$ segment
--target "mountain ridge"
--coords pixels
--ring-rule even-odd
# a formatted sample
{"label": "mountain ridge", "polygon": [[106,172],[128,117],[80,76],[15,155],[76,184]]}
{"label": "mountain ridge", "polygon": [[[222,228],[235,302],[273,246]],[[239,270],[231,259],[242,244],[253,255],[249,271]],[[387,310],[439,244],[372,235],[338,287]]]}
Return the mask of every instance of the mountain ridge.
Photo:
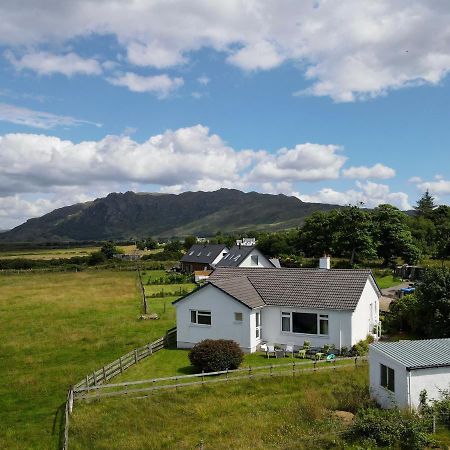
{"label": "mountain ridge", "polygon": [[40,217],[29,219],[22,224],[0,235],[0,241],[21,242],[55,242],[60,241],[119,240],[145,237],[150,235],[161,238],[182,237],[191,234],[202,236],[213,236],[217,231],[228,232],[244,232],[252,229],[275,230],[294,227],[302,224],[305,218],[316,211],[326,211],[340,207],[336,205],[303,202],[296,197],[279,194],[265,194],[254,192],[245,193],[235,189],[221,189],[214,191],[189,191],[178,194],[141,192],[110,193],[105,197],[56,209]]}

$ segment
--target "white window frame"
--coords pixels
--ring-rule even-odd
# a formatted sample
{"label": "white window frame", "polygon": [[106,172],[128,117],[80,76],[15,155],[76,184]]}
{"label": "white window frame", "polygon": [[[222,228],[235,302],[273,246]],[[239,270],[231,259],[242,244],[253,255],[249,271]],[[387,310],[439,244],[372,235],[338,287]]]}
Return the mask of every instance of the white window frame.
{"label": "white window frame", "polygon": [[[380,386],[389,391],[390,392],[395,393],[395,370],[392,368],[382,363],[380,363]],[[383,377],[382,372],[384,371],[386,372],[385,379],[386,377],[386,382],[387,383],[383,384]]]}
{"label": "white window frame", "polygon": [[[322,314],[313,312],[293,311],[281,311],[281,321],[280,328],[282,333],[290,333],[298,335],[303,335],[324,337],[328,337],[330,332],[329,327],[329,314]],[[293,332],[293,313],[308,314],[315,314],[317,321],[317,333],[309,333]],[[328,321],[328,334],[321,334],[320,330],[321,321]],[[289,330],[283,330],[283,318],[289,318]]]}
{"label": "white window frame", "polygon": [[[203,310],[190,310],[190,322],[191,326],[193,326],[210,327],[212,324],[212,316],[211,311]],[[202,317],[209,317],[210,321],[209,325],[205,323],[200,323],[198,322],[199,316]],[[193,317],[194,319],[196,321],[193,321]]]}
{"label": "white window frame", "polygon": [[255,314],[255,335],[256,339],[261,339],[261,315],[260,311],[257,311]]}

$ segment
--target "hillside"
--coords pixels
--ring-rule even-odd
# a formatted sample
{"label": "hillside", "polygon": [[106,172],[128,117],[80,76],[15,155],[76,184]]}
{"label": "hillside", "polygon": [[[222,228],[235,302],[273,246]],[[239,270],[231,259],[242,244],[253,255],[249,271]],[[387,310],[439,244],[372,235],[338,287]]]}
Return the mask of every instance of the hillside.
{"label": "hillside", "polygon": [[0,241],[16,242],[75,241],[140,238],[149,235],[160,237],[185,236],[191,234],[202,236],[214,235],[217,231],[227,232],[260,229],[274,230],[293,227],[301,224],[307,216],[318,210],[326,211],[338,207],[334,205],[301,202],[298,198],[281,195],[262,194],[254,192],[246,193],[231,189],[221,189],[213,192],[187,192],[179,194],[125,193],[111,193],[106,197],[57,209],[39,218],[30,219],[13,229],[0,235]]}

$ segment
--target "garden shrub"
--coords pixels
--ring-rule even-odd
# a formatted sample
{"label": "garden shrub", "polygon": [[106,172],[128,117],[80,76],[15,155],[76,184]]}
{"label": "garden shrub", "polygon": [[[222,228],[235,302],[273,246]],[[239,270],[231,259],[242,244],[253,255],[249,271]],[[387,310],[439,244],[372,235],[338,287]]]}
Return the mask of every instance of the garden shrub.
{"label": "garden shrub", "polygon": [[363,356],[367,355],[369,347],[369,343],[370,344],[374,342],[374,337],[371,335],[367,335],[367,337],[363,340],[362,340],[355,344],[352,348],[352,352],[357,355],[359,356]]}
{"label": "garden shrub", "polygon": [[242,363],[244,355],[238,344],[231,340],[225,340],[221,339],[217,340],[208,339],[202,341],[195,345],[189,353],[189,360],[194,367],[200,371],[210,372],[235,369]]}
{"label": "garden shrub", "polygon": [[386,410],[375,408],[363,408],[358,411],[355,417],[354,422],[347,435],[348,440],[359,441],[364,440],[376,443],[376,445],[384,447],[414,450],[424,449],[430,442],[430,438],[427,433],[430,431],[425,423],[418,414],[399,410],[398,409]]}

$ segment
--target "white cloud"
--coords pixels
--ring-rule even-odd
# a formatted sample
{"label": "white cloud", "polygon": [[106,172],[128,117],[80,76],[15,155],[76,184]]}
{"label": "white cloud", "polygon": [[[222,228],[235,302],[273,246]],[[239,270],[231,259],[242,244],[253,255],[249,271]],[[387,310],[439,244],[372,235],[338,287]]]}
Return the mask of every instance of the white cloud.
{"label": "white cloud", "polygon": [[329,203],[342,205],[355,204],[362,202],[365,206],[370,208],[378,206],[380,204],[389,203],[403,210],[407,210],[411,209],[407,194],[403,192],[391,192],[388,185],[374,183],[369,181],[362,183],[357,180],[356,185],[359,190],[353,189],[341,192],[326,187],[315,194],[310,195],[297,193],[297,195],[301,200],[309,202]]}
{"label": "white cloud", "polygon": [[422,191],[429,190],[432,194],[445,195],[450,194],[450,180],[446,180],[439,177],[436,181],[425,181],[419,180],[421,181],[417,183],[417,187]]}
{"label": "white cloud", "polygon": [[325,145],[310,143],[300,144],[291,149],[283,148],[279,150],[274,154],[266,153],[256,165],[250,173],[248,177],[249,181],[256,182],[271,180],[286,181],[290,182],[297,181],[316,181],[334,179],[338,178],[340,170],[347,158],[339,154],[340,147],[333,145]]}
{"label": "white cloud", "polygon": [[108,78],[109,82],[114,85],[127,87],[130,91],[137,92],[146,92],[155,94],[160,98],[164,98],[174,91],[181,87],[184,83],[183,79],[179,77],[172,78],[165,74],[153,76],[143,76],[130,72],[125,73],[125,74],[114,77]]}
{"label": "white cloud", "polygon": [[61,116],[46,112],[39,111],[4,103],[0,103],[0,121],[4,121],[20,125],[43,129],[48,129],[61,126],[68,127],[85,124],[93,125],[101,128],[101,124],[96,123],[84,120],[77,119],[69,116]]}
{"label": "white cloud", "polygon": [[98,61],[92,58],[85,59],[72,52],[62,55],[53,54],[46,52],[28,53],[17,59],[12,52],[8,51],[4,53],[6,57],[18,70],[30,69],[41,75],[51,75],[57,73],[65,75],[69,77],[76,74],[93,75],[99,75],[102,71],[101,66]]}
{"label": "white cloud", "polygon": [[395,170],[380,163],[378,163],[371,167],[363,166],[353,167],[343,170],[343,176],[347,178],[358,179],[386,179],[393,178],[396,174]]}
{"label": "white cloud", "polygon": [[292,61],[311,84],[302,94],[331,97],[336,101],[353,101],[383,95],[390,90],[425,84],[436,85],[445,78],[450,69],[450,3],[443,1],[409,0],[377,0],[308,1],[284,0],[273,2],[230,0],[221,3],[214,0],[171,1],[166,3],[162,0],[122,2],[118,8],[116,0],[64,2],[40,0],[38,15],[33,8],[26,8],[19,2],[1,2],[0,10],[3,25],[0,30],[0,46],[38,48],[42,45],[55,45],[68,43],[75,38],[97,35],[114,35],[132,65],[165,68],[187,63],[193,56],[193,52],[206,48],[215,50],[229,62],[249,71],[274,69],[287,61]]}
{"label": "white cloud", "polygon": [[205,85],[205,86],[209,84],[211,79],[204,75],[201,75],[203,76],[197,78],[197,82],[201,84],[201,85]]}

